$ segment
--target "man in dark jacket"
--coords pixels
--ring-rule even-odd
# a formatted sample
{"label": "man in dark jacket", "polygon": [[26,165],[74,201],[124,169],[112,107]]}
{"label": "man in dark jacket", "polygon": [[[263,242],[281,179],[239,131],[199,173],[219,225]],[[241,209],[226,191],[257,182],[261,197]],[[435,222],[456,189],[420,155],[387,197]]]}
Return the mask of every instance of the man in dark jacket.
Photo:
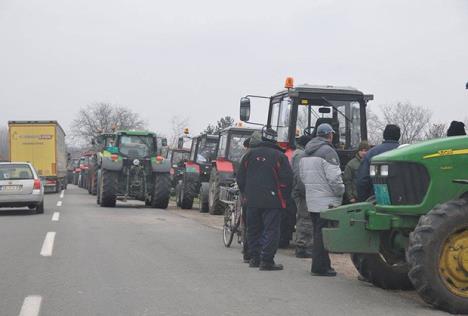
{"label": "man in dark jacket", "polygon": [[461,136],[466,135],[465,126],[466,125],[462,122],[458,121],[452,121],[447,131],[447,135],[448,137],[453,136]]}
{"label": "man in dark jacket", "polygon": [[257,144],[250,143],[250,149],[242,158],[237,175],[237,183],[247,206],[247,230],[250,259],[249,267],[260,267],[260,270],[283,270],[283,265],[274,263],[274,258],[279,244],[281,212],[287,208],[287,201],[290,197],[293,177],[291,168],[287,158],[275,142],[276,131],[264,130],[262,140]]}
{"label": "man in dark jacket", "polygon": [[385,127],[383,134],[384,140],[382,144],[376,146],[369,150],[365,157],[362,161],[357,173],[357,177],[356,181],[358,198],[359,201],[366,201],[370,197],[374,195],[374,192],[370,175],[369,171],[371,160],[373,157],[388,151],[395,149],[399,147],[399,140],[401,135],[400,128],[396,125],[390,124]]}

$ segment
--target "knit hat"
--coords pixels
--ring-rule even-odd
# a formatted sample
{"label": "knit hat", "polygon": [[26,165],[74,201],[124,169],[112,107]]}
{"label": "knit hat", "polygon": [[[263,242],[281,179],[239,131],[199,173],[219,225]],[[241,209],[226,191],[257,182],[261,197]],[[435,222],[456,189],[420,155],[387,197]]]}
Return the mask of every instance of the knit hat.
{"label": "knit hat", "polygon": [[392,124],[388,124],[385,128],[383,135],[384,140],[388,140],[399,141],[401,135],[400,128],[396,125]]}
{"label": "knit hat", "polygon": [[465,126],[466,125],[462,122],[458,121],[452,121],[448,130],[447,131],[447,136],[459,136],[466,135]]}
{"label": "knit hat", "polygon": [[358,151],[365,150],[369,150],[370,147],[368,142],[366,141],[361,141],[358,148]]}

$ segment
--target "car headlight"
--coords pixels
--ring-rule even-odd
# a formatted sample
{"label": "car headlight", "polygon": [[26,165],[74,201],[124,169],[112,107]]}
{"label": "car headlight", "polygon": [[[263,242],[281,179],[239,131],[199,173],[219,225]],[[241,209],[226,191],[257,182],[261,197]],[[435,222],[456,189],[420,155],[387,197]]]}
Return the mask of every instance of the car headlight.
{"label": "car headlight", "polygon": [[380,175],[383,177],[387,177],[389,174],[389,166],[387,165],[381,165],[380,168]]}
{"label": "car headlight", "polygon": [[375,165],[370,165],[369,172],[371,177],[372,176],[376,176],[377,174],[377,166]]}

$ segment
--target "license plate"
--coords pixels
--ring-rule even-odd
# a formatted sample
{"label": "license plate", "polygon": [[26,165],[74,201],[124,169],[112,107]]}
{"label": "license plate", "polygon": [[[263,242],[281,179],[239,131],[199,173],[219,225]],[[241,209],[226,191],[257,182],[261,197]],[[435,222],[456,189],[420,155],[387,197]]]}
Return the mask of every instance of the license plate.
{"label": "license plate", "polygon": [[375,195],[377,202],[378,205],[391,205],[391,202],[389,193],[388,188],[386,184],[374,184],[374,189]]}
{"label": "license plate", "polygon": [[0,190],[3,191],[20,191],[22,187],[23,186],[17,185],[3,185],[5,186],[0,186]]}

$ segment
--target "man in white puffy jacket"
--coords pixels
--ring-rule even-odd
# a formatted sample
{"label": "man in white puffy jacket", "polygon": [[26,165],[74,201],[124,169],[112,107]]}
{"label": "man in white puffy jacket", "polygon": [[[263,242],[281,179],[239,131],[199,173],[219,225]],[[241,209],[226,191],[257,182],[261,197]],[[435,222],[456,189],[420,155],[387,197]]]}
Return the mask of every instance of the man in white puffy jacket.
{"label": "man in white puffy jacket", "polygon": [[330,257],[323,244],[322,228],[327,226],[327,221],[320,218],[320,212],[325,211],[332,205],[335,206],[341,205],[345,187],[343,183],[339,158],[332,144],[334,131],[331,125],[325,123],[318,126],[317,131],[317,137],[308,142],[305,148],[305,154],[300,161],[299,170],[301,179],[305,186],[307,207],[311,215],[314,228],[314,240],[312,254],[312,264],[311,271],[313,275],[324,276],[336,276],[336,272],[331,266]]}

